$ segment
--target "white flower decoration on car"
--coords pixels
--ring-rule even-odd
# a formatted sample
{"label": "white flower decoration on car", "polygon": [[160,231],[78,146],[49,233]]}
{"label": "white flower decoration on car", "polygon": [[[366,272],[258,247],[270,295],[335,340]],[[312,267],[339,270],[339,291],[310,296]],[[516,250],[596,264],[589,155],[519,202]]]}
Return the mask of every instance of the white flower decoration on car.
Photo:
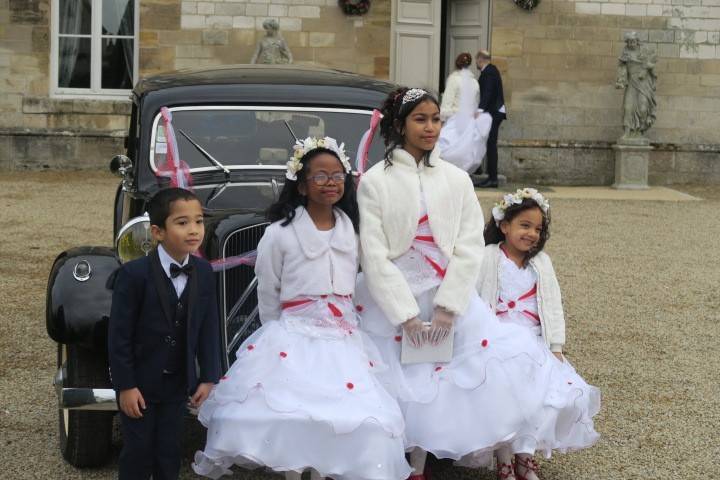
{"label": "white flower decoration on car", "polygon": [[495,221],[498,226],[505,217],[506,210],[513,205],[522,203],[524,199],[532,199],[544,213],[547,213],[550,207],[549,203],[540,192],[533,188],[525,188],[523,189],[519,189],[513,194],[509,193],[504,195],[502,200],[493,207],[492,211],[492,215]]}
{"label": "white flower decoration on car", "polygon": [[286,178],[293,181],[297,181],[297,174],[302,168],[301,159],[309,152],[318,148],[325,148],[335,153],[340,160],[346,173],[351,173],[351,167],[349,158],[346,154],[344,148],[344,143],[339,145],[335,139],[327,136],[323,138],[308,137],[303,140],[298,140],[294,146],[294,151],[293,155],[287,163],[287,167]]}

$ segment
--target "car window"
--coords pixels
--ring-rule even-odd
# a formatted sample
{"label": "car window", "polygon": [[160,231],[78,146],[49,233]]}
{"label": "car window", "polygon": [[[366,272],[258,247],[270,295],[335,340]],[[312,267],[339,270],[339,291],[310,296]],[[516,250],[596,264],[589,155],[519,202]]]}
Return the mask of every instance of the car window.
{"label": "car window", "polygon": [[[176,139],[180,158],[192,169],[213,169],[212,163],[206,156],[210,156],[226,167],[269,166],[283,169],[291,154],[294,141],[286,122],[298,138],[330,136],[345,144],[345,149],[354,166],[359,142],[369,126],[370,112],[361,110],[317,109],[291,109],[232,107],[179,107],[172,110],[172,126]],[[159,114],[154,121],[150,156],[153,169],[165,162],[168,148],[167,133],[162,119]],[[369,154],[370,163],[380,160],[384,151],[382,142],[376,135]]]}

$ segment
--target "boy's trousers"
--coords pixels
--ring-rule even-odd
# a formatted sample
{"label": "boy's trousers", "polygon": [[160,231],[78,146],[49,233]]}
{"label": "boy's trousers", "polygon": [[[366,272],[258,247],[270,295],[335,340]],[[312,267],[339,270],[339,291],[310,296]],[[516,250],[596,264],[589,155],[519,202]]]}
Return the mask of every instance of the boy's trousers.
{"label": "boy's trousers", "polygon": [[176,480],[179,475],[181,456],[183,424],[187,408],[186,382],[184,375],[171,374],[163,376],[164,390],[168,395],[167,401],[159,401],[145,398],[146,409],[142,411],[143,417],[136,420],[119,411],[123,444],[119,459],[118,480],[147,480],[152,476],[153,480]]}

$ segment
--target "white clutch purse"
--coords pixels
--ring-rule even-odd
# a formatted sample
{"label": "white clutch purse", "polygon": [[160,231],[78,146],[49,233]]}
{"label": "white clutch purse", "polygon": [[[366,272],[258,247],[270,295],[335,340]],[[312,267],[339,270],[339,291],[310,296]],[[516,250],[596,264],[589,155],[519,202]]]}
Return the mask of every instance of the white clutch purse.
{"label": "white clutch purse", "polygon": [[[418,348],[412,345],[407,335],[402,335],[401,352],[401,364],[426,363],[443,363],[448,362],[452,359],[453,349],[454,327],[452,327],[447,337],[440,343],[433,345],[427,340],[427,335],[423,335],[423,339],[422,343]],[[424,323],[426,333],[431,323]]]}

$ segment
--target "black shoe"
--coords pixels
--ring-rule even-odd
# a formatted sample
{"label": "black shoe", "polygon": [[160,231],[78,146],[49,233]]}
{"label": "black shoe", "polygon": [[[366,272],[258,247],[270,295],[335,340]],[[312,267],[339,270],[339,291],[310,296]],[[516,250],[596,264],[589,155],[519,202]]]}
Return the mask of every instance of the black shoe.
{"label": "black shoe", "polygon": [[498,188],[498,181],[496,180],[487,179],[476,185],[476,186],[480,188]]}

